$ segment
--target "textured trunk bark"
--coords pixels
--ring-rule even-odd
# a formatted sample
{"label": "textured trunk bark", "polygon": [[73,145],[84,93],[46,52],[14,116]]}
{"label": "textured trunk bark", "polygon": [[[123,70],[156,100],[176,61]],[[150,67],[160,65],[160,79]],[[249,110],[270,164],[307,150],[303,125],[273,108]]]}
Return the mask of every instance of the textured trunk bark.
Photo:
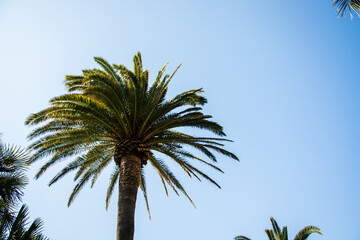
{"label": "textured trunk bark", "polygon": [[133,240],[134,234],[134,223],[135,207],[137,195],[138,188],[140,183],[141,165],[141,159],[135,155],[128,155],[121,158],[120,166],[119,193],[118,209],[117,230],[117,240]]}

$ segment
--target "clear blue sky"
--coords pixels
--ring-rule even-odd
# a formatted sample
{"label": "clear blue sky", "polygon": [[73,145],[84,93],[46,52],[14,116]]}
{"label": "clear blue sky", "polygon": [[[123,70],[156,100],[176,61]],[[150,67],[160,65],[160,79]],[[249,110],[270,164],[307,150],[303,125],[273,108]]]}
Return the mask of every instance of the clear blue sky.
{"label": "clear blue sky", "polygon": [[[95,67],[92,57],[101,56],[113,63],[120,63],[132,68],[132,57],[138,50],[142,53],[144,65],[154,76],[166,62],[170,62],[168,70],[173,71],[179,63],[184,63],[170,86],[169,95],[173,96],[177,92],[202,87],[209,102],[205,110],[224,126],[229,138],[235,141],[227,147],[240,157],[241,163],[223,158],[218,164],[226,174],[208,171],[222,186],[221,190],[205,182],[201,183],[189,179],[180,171],[175,170],[197,206],[196,210],[183,196],[178,197],[172,192],[167,199],[157,176],[148,165],[147,173],[152,221],[148,219],[142,195],[137,203],[135,239],[168,240],[230,240],[239,233],[255,239],[267,239],[263,229],[270,227],[269,217],[274,216],[281,225],[288,225],[291,238],[305,225],[316,225],[324,231],[324,236],[310,236],[312,240],[360,239],[359,225],[360,219],[360,95],[359,67],[360,45],[360,19],[338,19],[330,0],[324,1],[237,0],[229,1],[200,0],[168,1],[156,0],[118,1],[20,0],[16,1],[2,0],[0,4],[0,49],[1,95],[0,131],[4,141],[26,147],[29,143],[25,140],[30,129],[24,126],[24,120],[29,114],[47,107],[50,98],[64,93],[63,81],[66,74],[79,74],[82,69]],[[109,175],[104,173],[93,189],[86,187],[70,208],[66,207],[67,199],[74,185],[71,176],[49,188],[47,183],[62,165],[60,164],[49,170],[39,181],[32,180],[25,192],[24,202],[29,205],[32,218],[41,217],[45,222],[45,233],[54,240],[82,240],[115,239],[117,194],[113,198],[109,210],[105,212],[105,196]],[[43,161],[33,165],[29,173],[31,179]]]}

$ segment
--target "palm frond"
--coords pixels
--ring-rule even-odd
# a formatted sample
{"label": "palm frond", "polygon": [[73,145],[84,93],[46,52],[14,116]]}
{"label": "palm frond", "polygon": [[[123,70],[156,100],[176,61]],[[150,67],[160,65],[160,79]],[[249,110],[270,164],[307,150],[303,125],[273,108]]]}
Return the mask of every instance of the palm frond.
{"label": "palm frond", "polygon": [[106,198],[106,208],[107,210],[110,203],[110,201],[114,188],[114,187],[120,175],[120,171],[118,167],[116,165],[115,167],[112,174],[111,173],[109,184],[107,191]]}
{"label": "palm frond", "polygon": [[236,240],[251,240],[251,239],[245,236],[239,235],[241,236],[237,236],[233,239]]}
{"label": "palm frond", "polygon": [[274,235],[275,233],[275,238],[281,238],[282,233],[281,230],[276,221],[272,216],[271,218],[270,218],[273,229]]}
{"label": "palm frond", "polygon": [[209,176],[190,164],[183,158],[182,159],[181,154],[178,154],[174,151],[167,149],[169,148],[164,148],[158,147],[160,148],[155,148],[155,150],[166,155],[173,160],[191,177],[191,176],[195,176],[200,182],[201,180],[197,174],[198,174],[210,182],[215,185],[219,188],[221,188],[219,184],[217,183],[211,178]]}
{"label": "palm frond", "polygon": [[186,192],[182,185],[180,183],[175,177],[173,174],[163,162],[159,159],[153,158],[155,157],[151,157],[149,158],[150,162],[158,172],[158,173],[162,179],[166,181],[172,188],[175,192],[177,195],[178,193],[176,189],[180,190],[187,198],[192,204],[195,208],[196,207],[194,203]]}
{"label": "palm frond", "polygon": [[360,18],[360,0],[334,0],[333,3],[333,4],[336,8],[337,6],[338,14],[341,18],[345,16],[345,15],[349,13],[352,19],[353,17],[352,12],[355,12]]}
{"label": "palm frond", "polygon": [[317,233],[321,235],[323,234],[321,230],[318,227],[314,226],[307,226],[305,227],[299,231],[297,235],[295,236],[294,240],[306,240],[309,236],[310,235],[313,233]]}
{"label": "palm frond", "polygon": [[270,240],[278,240],[280,239],[276,239],[276,237],[273,230],[269,229],[266,229],[264,230],[267,235],[269,239]]}
{"label": "palm frond", "polygon": [[30,225],[29,228],[26,228],[28,224],[29,215],[29,211],[28,207],[24,204],[23,204],[20,209],[15,219],[11,225],[10,231],[5,239],[10,240],[46,240],[50,239],[46,237],[42,234],[43,226],[43,222],[40,218],[36,218]]}
{"label": "palm frond", "polygon": [[149,219],[151,219],[151,217],[149,205],[147,194],[146,183],[145,179],[145,175],[143,170],[142,168],[140,182],[140,187],[143,193],[143,195],[145,200],[146,206],[148,213]]}

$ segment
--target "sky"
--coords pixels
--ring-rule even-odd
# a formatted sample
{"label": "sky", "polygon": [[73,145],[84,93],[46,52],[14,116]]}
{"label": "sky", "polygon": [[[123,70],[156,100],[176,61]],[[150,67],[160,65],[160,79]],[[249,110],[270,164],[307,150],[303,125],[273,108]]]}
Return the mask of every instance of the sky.
{"label": "sky", "polygon": [[[93,57],[100,56],[112,63],[123,64],[132,69],[132,58],[139,50],[142,54],[143,63],[152,80],[167,61],[169,74],[182,62],[181,66],[169,87],[168,98],[181,92],[202,87],[208,100],[204,110],[223,126],[228,138],[234,140],[226,146],[240,158],[240,163],[222,156],[217,165],[226,173],[222,174],[203,168],[222,186],[221,190],[208,183],[190,179],[174,165],[170,165],[195,203],[195,209],[187,199],[172,192],[167,197],[152,167],[146,166],[149,201],[152,219],[148,217],[143,197],[139,194],[136,209],[135,239],[172,240],[230,240],[239,234],[255,239],[268,239],[263,230],[271,227],[269,218],[273,216],[281,226],[288,225],[290,239],[304,226],[316,225],[324,232],[323,236],[312,234],[310,240],[360,239],[360,174],[360,93],[359,69],[360,43],[360,18],[339,19],[331,1],[237,0],[164,1],[160,0],[115,1],[25,0],[0,0],[0,70],[1,74],[0,115],[0,131],[4,142],[26,148],[29,144],[26,138],[32,129],[23,125],[25,120],[31,114],[48,107],[51,98],[65,93],[64,76],[81,74],[81,70],[96,67]],[[30,179],[23,200],[29,206],[32,219],[39,217],[45,221],[44,233],[53,240],[115,239],[116,228],[117,192],[114,193],[109,209],[105,211],[105,196],[111,169],[105,171],[92,189],[88,185],[79,195],[71,207],[67,208],[67,200],[74,185],[73,176],[69,175],[55,185],[47,187],[49,180],[66,164],[66,160],[50,169],[38,180],[33,179],[36,172],[45,161],[45,158],[31,166],[28,174]]]}

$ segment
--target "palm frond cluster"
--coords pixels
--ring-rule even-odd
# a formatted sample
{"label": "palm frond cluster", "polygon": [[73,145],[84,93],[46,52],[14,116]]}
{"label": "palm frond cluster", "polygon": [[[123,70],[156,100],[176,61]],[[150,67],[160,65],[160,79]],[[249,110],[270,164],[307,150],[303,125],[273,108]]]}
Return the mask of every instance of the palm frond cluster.
{"label": "palm frond cluster", "polygon": [[7,231],[5,235],[1,230],[0,235],[0,239],[3,240],[49,240],[47,237],[43,236],[42,232],[43,228],[43,223],[41,219],[39,218],[35,219],[28,227],[29,212],[28,208],[25,204],[23,205],[22,205],[16,216],[12,222],[11,227],[8,232]]}
{"label": "palm frond cluster", "polygon": [[[129,155],[136,155],[141,159],[142,169],[148,163],[154,167],[160,178],[167,194],[169,185],[176,193],[180,191],[191,201],[185,190],[165,162],[170,159],[176,162],[189,176],[199,179],[203,178],[220,187],[213,179],[193,165],[193,161],[198,161],[218,171],[223,172],[212,163],[186,150],[189,147],[197,150],[214,162],[218,161],[215,152],[237,160],[236,156],[223,148],[224,142],[231,141],[223,138],[225,134],[222,127],[217,123],[211,120],[212,116],[203,114],[201,108],[207,101],[201,94],[203,90],[197,89],[184,92],[166,101],[168,86],[178,68],[170,75],[165,73],[166,65],[159,71],[154,82],[150,85],[149,78],[149,71],[143,69],[141,56],[139,52],[133,59],[134,67],[133,72],[122,65],[111,64],[99,57],[94,58],[102,69],[85,69],[80,76],[66,76],[65,83],[68,93],[50,100],[51,107],[30,116],[26,122],[27,126],[40,124],[29,136],[30,141],[36,139],[30,146],[35,152],[31,159],[32,163],[43,157],[50,157],[46,164],[40,169],[36,177],[40,177],[48,168],[65,158],[74,156],[73,160],[52,179],[49,184],[53,184],[70,172],[76,170],[75,177],[76,185],[69,199],[68,206],[88,181],[93,186],[102,170],[112,162],[115,162],[113,173],[111,174],[106,199],[107,207],[114,188],[120,175],[119,167],[123,156]],[[218,138],[192,136],[180,131],[181,127],[192,127],[207,130],[219,136]],[[145,178],[142,171],[140,185],[147,202]],[[163,156],[167,160],[162,160],[159,156]]]}
{"label": "palm frond cluster", "polygon": [[8,204],[14,204],[21,199],[22,194],[23,196],[23,190],[28,181],[24,173],[23,173],[26,168],[26,161],[27,157],[25,151],[20,148],[13,146],[3,144],[0,139],[0,199]]}
{"label": "palm frond cluster", "polygon": [[352,12],[355,12],[360,18],[360,0],[334,0],[333,3],[333,5],[337,7],[339,16],[342,17],[344,17],[348,12],[352,18],[353,17]]}
{"label": "palm frond cluster", "polygon": [[25,151],[17,147],[4,144],[0,138],[0,232],[5,233],[10,229],[13,222],[15,218],[16,212],[16,207],[18,202],[21,201],[21,197],[23,196],[23,190],[28,181],[28,180],[24,173],[23,173],[26,168],[26,155]]}
{"label": "palm frond cluster", "polygon": [[[263,230],[265,231],[267,235],[269,240],[289,240],[288,235],[287,226],[285,226],[281,229],[276,221],[273,217],[270,218],[272,226],[273,229],[267,229]],[[313,233],[317,233],[322,235],[322,232],[318,227],[314,226],[306,226],[298,232],[294,239],[295,240],[305,240]],[[245,236],[240,235],[240,236],[235,237],[234,240],[251,240],[251,239]]]}
{"label": "palm frond cluster", "polygon": [[16,213],[16,209],[23,195],[23,190],[28,181],[28,180],[24,172],[27,168],[27,164],[28,156],[26,151],[18,147],[7,145],[2,143],[0,138],[0,240],[44,240],[48,239],[41,234],[43,222],[38,218],[33,221],[31,225],[27,228],[28,222],[28,209],[26,205],[22,205],[19,211]]}

